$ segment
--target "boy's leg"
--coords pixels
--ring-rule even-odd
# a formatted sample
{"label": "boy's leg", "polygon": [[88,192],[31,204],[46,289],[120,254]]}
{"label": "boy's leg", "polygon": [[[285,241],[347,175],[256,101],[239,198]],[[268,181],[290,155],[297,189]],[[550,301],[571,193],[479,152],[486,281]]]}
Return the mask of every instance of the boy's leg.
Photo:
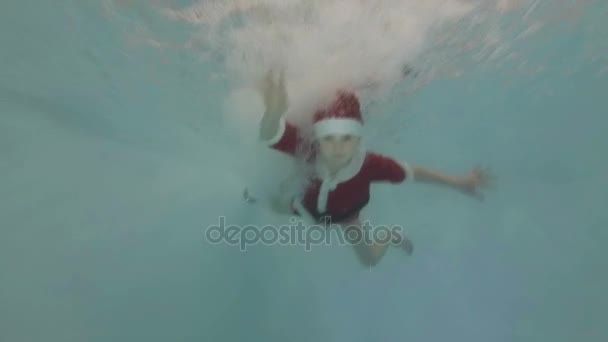
{"label": "boy's leg", "polygon": [[[344,224],[343,227],[345,229],[346,237],[353,246],[354,249],[359,261],[365,266],[371,267],[377,265],[386,253],[389,245],[387,244],[382,244],[375,241],[368,241],[363,231],[362,225],[359,219],[354,220]],[[348,235],[349,231],[356,228],[357,233],[355,237]]]}
{"label": "boy's leg", "polygon": [[365,242],[360,242],[362,243],[354,244],[353,246],[360,262],[365,266],[371,267],[375,266],[379,263],[386,253],[388,249],[388,245],[383,245],[375,243],[369,244]]}
{"label": "boy's leg", "polygon": [[[366,237],[363,230],[361,222],[358,218],[343,225],[343,228],[349,230],[354,229],[358,229],[358,236],[354,237],[348,235],[348,231],[345,231],[347,239],[351,242],[359,260],[364,266],[369,266],[369,267],[377,265],[386,253],[389,246],[389,243],[381,243],[377,241],[368,241],[363,237]],[[397,232],[392,232],[393,235],[391,239],[393,244],[402,249],[409,255],[412,255],[413,251],[413,244],[411,240]]]}

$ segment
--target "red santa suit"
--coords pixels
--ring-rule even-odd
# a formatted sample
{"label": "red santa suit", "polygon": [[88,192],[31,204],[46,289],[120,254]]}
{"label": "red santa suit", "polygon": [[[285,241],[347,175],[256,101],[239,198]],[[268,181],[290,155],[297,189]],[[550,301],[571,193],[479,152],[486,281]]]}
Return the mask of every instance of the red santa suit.
{"label": "red santa suit", "polygon": [[[398,161],[383,155],[365,150],[361,143],[349,164],[342,169],[331,179],[329,173],[317,159],[314,143],[307,141],[306,136],[299,128],[282,118],[276,136],[267,141],[270,147],[293,156],[297,156],[302,147],[308,147],[312,153],[306,158],[314,172],[302,195],[292,201],[292,207],[295,214],[307,217],[317,222],[334,223],[340,223],[349,222],[359,218],[359,212],[368,204],[370,197],[370,185],[375,182],[383,182],[400,183],[413,177],[413,171],[407,163]],[[361,136],[363,121],[361,117],[359,101],[354,94],[346,92],[339,92],[335,101],[327,108],[317,111],[314,116],[313,133],[316,139],[329,134],[349,134],[357,136]]]}

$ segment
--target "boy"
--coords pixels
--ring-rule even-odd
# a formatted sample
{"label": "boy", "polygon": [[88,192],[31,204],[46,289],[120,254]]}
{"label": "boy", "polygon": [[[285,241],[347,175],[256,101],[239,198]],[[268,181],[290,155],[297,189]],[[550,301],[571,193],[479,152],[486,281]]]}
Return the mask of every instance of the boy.
{"label": "boy", "polygon": [[[358,98],[352,92],[338,91],[333,101],[329,106],[320,109],[314,114],[311,139],[307,139],[306,132],[286,121],[283,116],[288,106],[288,101],[282,72],[276,84],[270,73],[261,87],[266,110],[260,124],[259,138],[272,148],[298,158],[304,146],[304,160],[311,166],[312,174],[302,197],[298,199],[291,199],[290,211],[294,214],[307,218],[317,223],[328,222],[349,228],[354,227],[363,235],[359,212],[368,204],[371,183],[378,182],[400,183],[409,180],[446,185],[473,195],[478,195],[477,188],[485,184],[487,180],[486,174],[476,167],[469,175],[459,177],[445,175],[439,172],[425,168],[413,166],[373,152],[366,151],[360,142],[363,126]],[[374,243],[353,243],[356,253],[362,265],[373,266],[380,261],[388,248],[388,244]],[[413,251],[413,246],[410,240],[394,232],[390,242],[400,247],[410,256]]]}

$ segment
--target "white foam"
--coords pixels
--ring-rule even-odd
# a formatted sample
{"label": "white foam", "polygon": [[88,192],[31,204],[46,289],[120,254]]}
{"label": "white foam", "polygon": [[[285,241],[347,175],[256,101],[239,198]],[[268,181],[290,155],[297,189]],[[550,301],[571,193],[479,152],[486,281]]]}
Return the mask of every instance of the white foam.
{"label": "white foam", "polygon": [[404,64],[415,61],[425,47],[428,35],[440,25],[460,19],[471,13],[477,5],[471,1],[445,0],[414,1],[392,0],[371,1],[333,0],[238,0],[230,2],[216,1],[204,1],[183,9],[163,9],[163,13],[173,19],[180,19],[203,27],[206,46],[216,53],[223,55],[226,69],[232,79],[240,83],[253,82],[269,69],[275,67],[285,67],[290,85],[297,89],[317,89],[321,93],[337,87],[349,86],[362,89],[369,84],[390,85],[401,79],[401,70]]}
{"label": "white foam", "polygon": [[[219,73],[231,81],[236,89],[251,87],[270,69],[285,69],[290,101],[290,116],[310,115],[310,108],[324,100],[338,88],[350,88],[358,92],[363,102],[371,101],[376,103],[403,83],[403,66],[411,66],[418,76],[412,89],[416,89],[434,79],[462,74],[471,64],[490,63],[497,65],[514,56],[513,47],[514,38],[504,37],[499,17],[520,9],[523,17],[534,11],[541,0],[331,0],[207,0],[182,8],[164,8],[159,11],[169,19],[185,21],[195,27],[195,37],[187,44],[188,48],[200,48],[215,55],[223,64]],[[514,28],[522,39],[539,25],[531,20],[520,28]],[[239,108],[259,108],[259,103],[242,100],[250,97],[236,96],[241,102]],[[230,120],[235,122],[241,120],[235,117]]]}

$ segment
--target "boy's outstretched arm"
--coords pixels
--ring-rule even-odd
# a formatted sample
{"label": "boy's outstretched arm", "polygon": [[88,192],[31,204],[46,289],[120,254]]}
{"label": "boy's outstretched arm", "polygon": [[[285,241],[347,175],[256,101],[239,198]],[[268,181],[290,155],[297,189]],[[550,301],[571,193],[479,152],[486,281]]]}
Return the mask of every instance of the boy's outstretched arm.
{"label": "boy's outstretched arm", "polygon": [[282,118],[282,113],[278,112],[274,112],[266,111],[260,123],[259,138],[263,141],[268,141],[272,139],[272,138],[276,136],[280,126],[280,121]]}
{"label": "boy's outstretched arm", "polygon": [[458,187],[459,181],[457,177],[444,174],[439,171],[427,168],[416,166],[413,167],[414,173],[414,180],[417,182],[430,183],[449,186],[454,187]]}
{"label": "boy's outstretched arm", "polygon": [[264,115],[260,123],[259,135],[260,139],[266,141],[275,137],[280,127],[280,121],[287,110],[288,106],[288,99],[284,83],[284,77],[281,71],[278,82],[274,82],[272,72],[269,72],[260,85],[265,107]]}
{"label": "boy's outstretched arm", "polygon": [[439,171],[423,167],[413,166],[414,174],[414,180],[418,182],[441,185],[450,187],[472,195],[480,199],[484,198],[481,194],[477,192],[479,187],[487,185],[489,180],[489,176],[486,170],[477,167],[469,174],[462,176],[455,176],[443,174]]}

